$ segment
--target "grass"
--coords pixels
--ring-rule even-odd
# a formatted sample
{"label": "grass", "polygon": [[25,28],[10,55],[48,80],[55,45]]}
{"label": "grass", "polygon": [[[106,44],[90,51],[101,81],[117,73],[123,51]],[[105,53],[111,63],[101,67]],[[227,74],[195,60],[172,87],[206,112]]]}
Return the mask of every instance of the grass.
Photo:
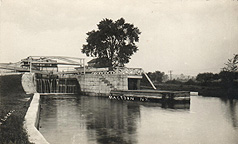
{"label": "grass", "polygon": [[0,143],[3,144],[29,144],[27,133],[23,127],[24,118],[32,97],[32,95],[26,95],[22,87],[21,82],[21,75],[8,75],[4,76],[0,76]]}
{"label": "grass", "polygon": [[[193,85],[179,84],[175,84],[159,83],[161,84],[156,84],[157,89],[162,90],[180,91],[194,91],[199,93],[199,95],[213,97],[227,98],[234,99],[238,99],[238,89],[236,88],[227,88],[219,86],[207,86]],[[145,87],[145,85],[140,88],[144,89],[148,89],[148,88],[152,89],[152,87],[147,85]]]}

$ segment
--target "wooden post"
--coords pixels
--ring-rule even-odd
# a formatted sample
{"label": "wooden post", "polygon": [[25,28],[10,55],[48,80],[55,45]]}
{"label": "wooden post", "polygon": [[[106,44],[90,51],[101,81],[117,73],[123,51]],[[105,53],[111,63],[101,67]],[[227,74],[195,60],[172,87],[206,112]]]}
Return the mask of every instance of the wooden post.
{"label": "wooden post", "polygon": [[65,77],[65,93],[67,93],[67,79]]}
{"label": "wooden post", "polygon": [[53,85],[52,79],[50,80],[49,81],[50,93],[53,93],[53,88],[52,83]]}
{"label": "wooden post", "polygon": [[85,59],[83,59],[83,63],[84,71],[84,76],[85,74]]}
{"label": "wooden post", "polygon": [[32,63],[30,61],[30,73],[32,73]]}
{"label": "wooden post", "polygon": [[137,79],[137,90],[140,90],[140,86],[141,80],[139,79]]}
{"label": "wooden post", "polygon": [[42,79],[38,79],[40,80],[41,91],[39,92],[43,93],[43,88]]}
{"label": "wooden post", "polygon": [[56,88],[55,92],[58,93],[59,93],[59,86],[58,79],[56,79]]}
{"label": "wooden post", "polygon": [[146,73],[144,71],[144,75],[145,75],[147,79],[150,83],[153,88],[153,89],[157,89],[156,88]]}

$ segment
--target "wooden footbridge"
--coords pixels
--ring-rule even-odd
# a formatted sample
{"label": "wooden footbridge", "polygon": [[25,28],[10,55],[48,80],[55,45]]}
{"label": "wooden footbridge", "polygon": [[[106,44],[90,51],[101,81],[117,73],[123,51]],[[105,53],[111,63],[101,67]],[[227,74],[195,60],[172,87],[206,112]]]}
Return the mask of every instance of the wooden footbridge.
{"label": "wooden footbridge", "polygon": [[[79,68],[79,67],[85,70],[85,59],[83,58],[70,57],[62,56],[30,56],[26,58],[21,60],[20,62],[14,63],[0,63],[0,68],[3,69],[11,70],[17,72],[29,72],[46,75],[56,75],[73,74],[77,74],[80,72],[75,69],[75,68]],[[86,71],[81,71],[81,73],[84,72]],[[61,67],[63,66],[68,66],[66,67]]]}

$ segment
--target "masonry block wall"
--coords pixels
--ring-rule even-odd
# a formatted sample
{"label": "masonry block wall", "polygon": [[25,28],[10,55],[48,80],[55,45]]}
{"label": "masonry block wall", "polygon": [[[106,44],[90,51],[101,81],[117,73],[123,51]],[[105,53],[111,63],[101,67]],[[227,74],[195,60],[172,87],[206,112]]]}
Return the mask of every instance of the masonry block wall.
{"label": "masonry block wall", "polygon": [[84,75],[79,75],[77,78],[78,81],[80,86],[81,92],[86,95],[95,96],[107,96],[110,94],[111,90],[128,90],[128,80],[127,75],[119,74],[86,74]]}
{"label": "masonry block wall", "polygon": [[24,73],[22,76],[22,80],[21,80],[24,91],[28,94],[32,94],[37,92],[36,89],[35,74],[33,73]]}

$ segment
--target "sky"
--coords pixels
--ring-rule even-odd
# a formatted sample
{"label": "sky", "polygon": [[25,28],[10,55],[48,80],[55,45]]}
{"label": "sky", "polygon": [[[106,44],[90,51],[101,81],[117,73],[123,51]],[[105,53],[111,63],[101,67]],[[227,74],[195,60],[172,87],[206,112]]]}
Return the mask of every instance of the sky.
{"label": "sky", "polygon": [[105,18],[116,20],[122,17],[128,22],[139,28],[141,32],[139,43],[137,43],[139,51],[132,56],[130,62],[126,65],[127,67],[142,68],[147,72],[160,71],[167,73],[172,70],[174,74],[197,75],[198,73],[209,72],[218,73],[227,61],[227,59],[231,58],[238,53],[238,1],[234,0],[137,0],[65,0],[1,0],[0,7],[0,63],[7,62],[16,62],[29,56],[68,56],[84,58],[88,61],[92,59],[81,53],[82,45],[86,44],[87,32],[97,29],[97,24]]}

